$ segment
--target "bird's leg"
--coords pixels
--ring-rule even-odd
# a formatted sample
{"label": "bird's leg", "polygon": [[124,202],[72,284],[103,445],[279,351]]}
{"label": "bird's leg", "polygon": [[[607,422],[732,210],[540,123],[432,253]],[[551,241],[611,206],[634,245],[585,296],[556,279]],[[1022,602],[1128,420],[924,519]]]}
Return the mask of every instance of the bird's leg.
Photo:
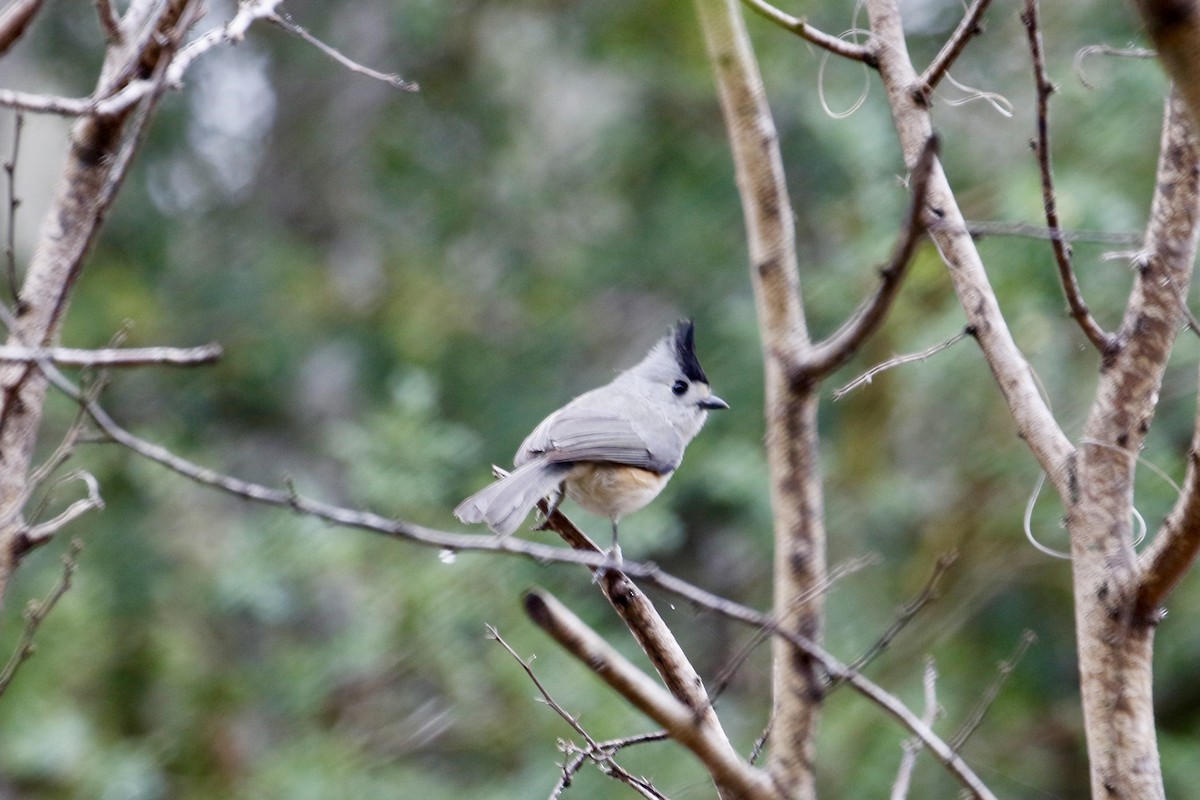
{"label": "bird's leg", "polygon": [[610,558],[614,563],[619,565],[622,561],[622,556],[618,541],[618,518],[612,517],[612,545],[609,554]]}

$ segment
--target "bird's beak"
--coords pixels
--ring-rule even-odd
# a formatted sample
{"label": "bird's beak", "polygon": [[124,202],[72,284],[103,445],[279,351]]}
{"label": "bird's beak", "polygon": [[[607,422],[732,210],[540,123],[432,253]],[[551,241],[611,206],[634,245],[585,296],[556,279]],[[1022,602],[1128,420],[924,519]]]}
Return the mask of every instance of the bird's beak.
{"label": "bird's beak", "polygon": [[730,409],[727,402],[715,395],[711,395],[706,398],[700,400],[698,404],[700,408],[707,410],[717,410]]}

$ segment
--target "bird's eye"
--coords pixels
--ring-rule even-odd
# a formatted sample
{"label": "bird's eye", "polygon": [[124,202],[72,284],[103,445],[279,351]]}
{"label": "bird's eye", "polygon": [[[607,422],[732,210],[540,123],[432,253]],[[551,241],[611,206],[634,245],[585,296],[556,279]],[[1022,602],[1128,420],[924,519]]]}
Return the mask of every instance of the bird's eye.
{"label": "bird's eye", "polygon": [[687,382],[682,380],[678,380],[673,383],[672,390],[673,394],[677,396],[681,396],[686,393],[689,387]]}

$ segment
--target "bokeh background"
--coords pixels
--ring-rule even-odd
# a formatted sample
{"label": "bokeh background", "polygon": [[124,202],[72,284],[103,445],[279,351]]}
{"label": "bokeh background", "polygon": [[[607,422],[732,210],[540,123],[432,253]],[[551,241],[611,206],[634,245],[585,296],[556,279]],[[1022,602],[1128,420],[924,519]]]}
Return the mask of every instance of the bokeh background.
{"label": "bokeh background", "polygon": [[[457,531],[450,509],[482,484],[546,412],[632,363],[680,315],[694,316],[705,370],[733,410],[713,417],[661,499],[621,525],[627,558],[648,558],[710,590],[765,609],[769,601],[770,521],[763,450],[761,362],[731,161],[697,24],[689,4],[661,2],[369,0],[347,5],[295,0],[285,6],[298,22],[362,62],[421,83],[413,96],[344,70],[302,42],[270,26],[195,63],[183,91],[169,94],[76,292],[63,343],[100,347],[125,328],[127,345],[222,343],[227,353],[216,367],[114,373],[103,403],[130,429],[214,469],[352,506]],[[532,664],[553,695],[599,739],[653,728],[522,618],[519,593],[535,583],[552,590],[632,657],[638,653],[582,570],[472,554],[445,561],[437,552],[247,504],[192,484],[113,445],[85,444],[74,461],[97,475],[108,507],[68,531],[85,542],[75,584],[38,633],[37,652],[0,702],[0,798],[525,798],[546,796],[558,776],[556,740],[573,734],[543,703],[515,661],[484,634],[490,623]],[[1026,543],[1021,518],[1038,476],[970,340],[833,401],[832,391],[880,360],[940,343],[965,324],[936,253],[924,247],[883,332],[826,387],[822,428],[831,563],[873,557],[876,563],[841,580],[829,595],[828,647],[847,659],[867,648],[950,549],[960,552],[936,602],[869,668],[869,675],[919,708],[925,657],[936,660],[944,736],[964,722],[1026,630],[1038,635],[964,753],[1002,797],[1083,799],[1088,793],[1074,654],[1069,567]],[[870,288],[893,243],[906,199],[891,123],[874,77],[751,18],[780,133],[796,216],[806,314],[816,335],[832,330]],[[1059,201],[1067,228],[1137,234],[1147,216],[1165,82],[1153,61],[1093,57],[1074,63],[1082,47],[1143,41],[1124,3],[1098,0],[1043,8]],[[1017,4],[997,1],[970,47],[935,101],[946,169],[971,220],[1041,224],[1041,197],[1033,154],[1033,82]],[[1007,317],[1070,436],[1078,435],[1094,383],[1096,356],[1066,316],[1046,243],[992,235],[979,242]],[[1199,743],[1200,580],[1184,582],[1158,635],[1156,698],[1169,795],[1189,798]],[[903,732],[845,688],[829,698],[817,752],[825,797],[884,797],[894,777]],[[103,45],[91,8],[49,4],[23,44],[0,64],[0,86],[75,96],[89,93]],[[28,116],[17,163],[19,260],[26,258],[61,159],[65,121]],[[1190,433],[1199,344],[1182,335],[1144,458],[1179,479]],[[654,595],[704,676],[714,683],[756,633]],[[747,753],[768,719],[769,662],[761,645],[732,676],[718,708],[738,749]],[[1077,241],[1076,264],[1088,302],[1105,325],[1116,325],[1130,282],[1127,245]],[[632,748],[621,760],[677,800],[714,796],[698,764],[670,743]],[[24,605],[53,586],[69,535],[27,558],[6,598],[0,653],[16,645]],[[960,17],[959,2],[916,0],[903,3],[917,64],[928,62]],[[781,4],[834,34],[866,23],[851,2]],[[1142,469],[1137,504],[1153,530],[1176,495],[1168,481]],[[1065,547],[1057,500],[1046,494],[1033,506],[1032,527],[1048,546]],[[566,797],[630,797],[630,792],[586,768]],[[923,759],[912,797],[954,797],[955,785]],[[54,398],[43,441],[48,452],[74,415],[70,403]],[[0,112],[0,152],[11,153],[12,113]],[[68,502],[78,485],[54,491],[49,512]],[[606,522],[577,516],[603,539]],[[210,25],[231,11],[215,2]]]}

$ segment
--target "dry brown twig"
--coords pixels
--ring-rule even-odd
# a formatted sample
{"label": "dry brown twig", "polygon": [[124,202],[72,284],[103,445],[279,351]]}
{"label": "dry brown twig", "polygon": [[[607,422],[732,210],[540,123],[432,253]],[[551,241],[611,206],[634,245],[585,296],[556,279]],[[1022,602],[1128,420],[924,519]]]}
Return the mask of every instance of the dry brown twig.
{"label": "dry brown twig", "polygon": [[35,652],[34,638],[41,624],[63,596],[71,587],[74,574],[77,568],[77,557],[83,546],[82,541],[74,538],[62,560],[63,570],[59,580],[46,597],[40,601],[31,601],[24,614],[26,622],[16,648],[3,668],[0,672],[0,697],[6,692],[18,670]]}
{"label": "dry brown twig", "polygon": [[1072,265],[1070,248],[1062,238],[1051,162],[1049,132],[1049,98],[1055,89],[1046,71],[1038,13],[1037,0],[1026,0],[1021,18],[1027,34],[1034,74],[1037,99],[1037,137],[1033,144],[1040,171],[1045,216],[1051,235],[1050,240],[1058,270],[1061,285],[1072,316],[1092,345],[1104,356],[1117,343],[1112,335],[1104,331],[1092,315],[1084,300]]}
{"label": "dry brown twig", "polygon": [[[566,711],[554,698],[532,669],[531,660],[523,659],[499,633],[493,625],[486,625],[487,636],[508,652],[517,662],[538,691],[544,703],[563,719],[588,745],[587,749],[576,753],[585,759],[593,762],[607,775],[627,785],[632,789],[650,800],[665,800],[664,796],[654,788],[650,781],[642,777],[632,775],[615,761],[614,754],[619,747],[606,747],[591,736],[575,716]],[[565,762],[562,766],[565,782],[569,783],[568,766]],[[641,739],[638,741],[649,741],[653,739]]]}
{"label": "dry brown twig", "polygon": [[24,124],[24,116],[20,111],[14,114],[14,125],[12,137],[12,148],[8,159],[4,162],[3,167],[7,181],[7,218],[5,252],[5,266],[11,293],[15,301],[19,301],[19,286],[16,263],[15,233],[16,229],[16,215],[21,202],[16,193],[15,171],[18,160],[21,137]]}

